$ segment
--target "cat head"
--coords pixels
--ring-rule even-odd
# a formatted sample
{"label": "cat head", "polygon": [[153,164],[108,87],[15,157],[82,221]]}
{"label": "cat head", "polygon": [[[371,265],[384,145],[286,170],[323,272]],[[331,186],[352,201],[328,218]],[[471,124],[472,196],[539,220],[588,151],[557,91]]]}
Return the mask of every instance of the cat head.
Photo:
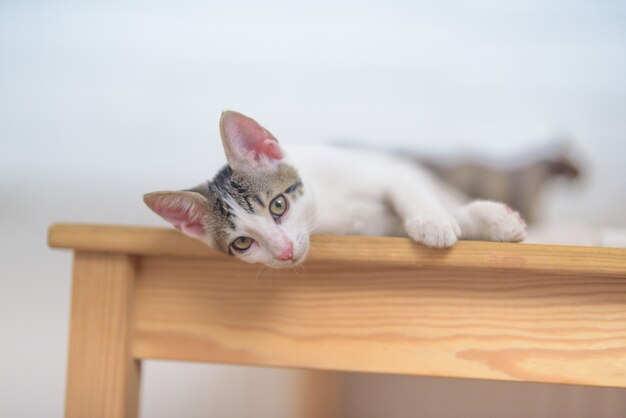
{"label": "cat head", "polygon": [[304,261],[309,247],[309,238],[313,212],[312,199],[305,189],[296,169],[290,162],[272,134],[251,118],[233,111],[225,111],[220,119],[220,132],[228,164],[220,170],[213,180],[191,189],[183,191],[168,191],[148,193],[144,197],[144,202],[156,213],[187,235],[200,240],[212,247],[247,262],[264,264],[276,268],[290,267]]}

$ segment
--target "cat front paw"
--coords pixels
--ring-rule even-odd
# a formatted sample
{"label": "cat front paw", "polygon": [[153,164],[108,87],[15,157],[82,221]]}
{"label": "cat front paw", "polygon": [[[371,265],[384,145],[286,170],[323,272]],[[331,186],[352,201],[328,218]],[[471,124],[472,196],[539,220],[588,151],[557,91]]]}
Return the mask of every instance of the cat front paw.
{"label": "cat front paw", "polygon": [[428,247],[435,248],[448,248],[455,244],[461,232],[458,224],[453,217],[445,213],[434,213],[417,215],[409,218],[405,221],[405,225],[408,235],[413,239]]}
{"label": "cat front paw", "polygon": [[494,204],[493,208],[489,214],[491,222],[488,225],[490,235],[493,241],[510,242],[519,242],[524,240],[526,236],[526,223],[518,212],[514,211],[506,205],[502,204]]}

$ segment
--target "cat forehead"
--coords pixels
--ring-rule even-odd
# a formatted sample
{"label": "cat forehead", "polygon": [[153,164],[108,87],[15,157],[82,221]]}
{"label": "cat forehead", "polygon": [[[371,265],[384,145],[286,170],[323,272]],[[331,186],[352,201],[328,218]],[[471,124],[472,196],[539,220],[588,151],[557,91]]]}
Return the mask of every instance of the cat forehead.
{"label": "cat forehead", "polygon": [[229,166],[225,166],[212,181],[213,186],[223,194],[229,195],[237,200],[238,195],[247,195],[251,197],[257,197],[263,200],[272,197],[271,193],[276,192],[289,187],[299,181],[299,175],[293,166],[285,163],[278,164],[277,169],[269,173],[256,174],[249,172],[234,171]]}

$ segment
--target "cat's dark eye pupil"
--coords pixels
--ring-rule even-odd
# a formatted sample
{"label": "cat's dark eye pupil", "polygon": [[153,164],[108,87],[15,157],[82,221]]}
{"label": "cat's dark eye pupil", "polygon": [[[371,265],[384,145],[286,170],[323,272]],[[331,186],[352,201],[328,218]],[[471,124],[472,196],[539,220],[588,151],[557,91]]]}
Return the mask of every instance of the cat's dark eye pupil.
{"label": "cat's dark eye pupil", "polygon": [[271,201],[269,209],[272,216],[276,219],[283,215],[286,211],[287,207],[287,203],[285,197],[281,194],[275,198]]}

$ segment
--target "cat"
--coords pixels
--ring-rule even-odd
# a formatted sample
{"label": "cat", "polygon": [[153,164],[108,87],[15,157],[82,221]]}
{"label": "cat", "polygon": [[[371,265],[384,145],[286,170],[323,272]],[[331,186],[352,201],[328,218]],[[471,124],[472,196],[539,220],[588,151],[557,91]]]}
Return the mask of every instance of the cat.
{"label": "cat", "polygon": [[480,200],[466,203],[466,198],[441,182],[426,170],[408,160],[381,152],[340,148],[327,145],[294,146],[288,155],[272,134],[253,119],[238,112],[224,111],[220,120],[220,131],[227,163],[211,181],[185,191],[162,191],[145,194],[144,201],[148,207],[184,233],[245,262],[260,263],[273,268],[283,268],[297,265],[306,259],[311,233],[407,236],[429,248],[450,248],[458,239],[518,242],[525,238],[526,224],[519,214],[502,203]]}

